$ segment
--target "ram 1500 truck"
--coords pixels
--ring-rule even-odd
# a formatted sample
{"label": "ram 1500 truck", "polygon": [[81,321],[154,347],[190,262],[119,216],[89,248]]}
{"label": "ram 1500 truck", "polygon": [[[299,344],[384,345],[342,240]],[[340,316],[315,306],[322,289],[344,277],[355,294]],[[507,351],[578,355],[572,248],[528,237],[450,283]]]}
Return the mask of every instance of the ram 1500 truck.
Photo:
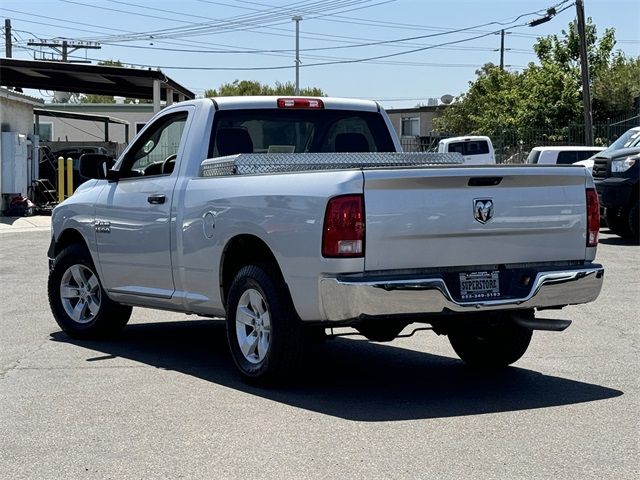
{"label": "ram 1500 truck", "polygon": [[230,97],[189,101],[168,106],[149,121],[115,163],[104,156],[90,153],[81,159],[82,175],[92,178],[53,211],[48,294],[53,314],[60,327],[72,337],[93,338],[114,333],[127,323],[133,306],[226,318],[228,343],[235,363],[244,378],[267,382],[281,378],[300,365],[307,341],[320,337],[327,327],[352,326],[371,341],[390,341],[411,323],[424,323],[448,337],[455,351],[468,364],[488,367],[506,366],[518,360],[527,348],[534,330],[563,330],[571,322],[536,318],[534,311],[594,301],[600,292],[605,270],[595,260],[599,226],[598,199],[591,175],[579,166],[464,166],[459,154],[401,153],[400,143],[386,114],[376,102],[328,98]]}

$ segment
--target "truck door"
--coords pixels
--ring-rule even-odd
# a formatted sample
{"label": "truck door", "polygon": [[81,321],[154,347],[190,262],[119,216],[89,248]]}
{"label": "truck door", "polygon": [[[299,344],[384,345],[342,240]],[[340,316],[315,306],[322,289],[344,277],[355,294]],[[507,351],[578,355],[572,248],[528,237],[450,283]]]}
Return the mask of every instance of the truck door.
{"label": "truck door", "polygon": [[134,142],[116,167],[119,171],[119,179],[108,184],[101,194],[96,209],[95,231],[103,285],[109,291],[116,293],[169,299],[175,290],[172,272],[171,233],[173,226],[171,211],[174,189],[183,152],[189,116],[189,107],[173,109],[153,121]]}

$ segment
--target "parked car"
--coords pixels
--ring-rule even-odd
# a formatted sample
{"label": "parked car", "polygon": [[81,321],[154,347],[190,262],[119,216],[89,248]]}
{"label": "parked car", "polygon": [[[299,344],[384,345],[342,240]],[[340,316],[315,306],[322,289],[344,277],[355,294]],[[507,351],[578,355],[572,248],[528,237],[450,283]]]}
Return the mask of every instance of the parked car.
{"label": "parked car", "polygon": [[[640,146],[640,127],[633,127],[627,131],[615,141],[600,153],[603,154],[607,154],[623,148],[631,148]],[[581,165],[587,168],[591,173],[592,171],[596,154],[588,159],[577,162],[575,164]]]}
{"label": "parked car", "polygon": [[469,165],[496,164],[494,148],[489,137],[485,136],[465,136],[463,137],[455,137],[444,139],[439,142],[438,149],[438,153],[459,153],[463,156],[464,164]]}
{"label": "parked car", "polygon": [[628,238],[636,243],[640,242],[639,215],[639,182],[640,146],[636,147],[615,149],[602,152],[595,157],[592,173],[606,222],[612,232],[624,238]]}
{"label": "parked car", "polygon": [[572,146],[539,146],[532,149],[527,158],[526,163],[531,164],[536,164],[555,165],[553,164],[569,165],[589,158],[606,148],[604,147]]}

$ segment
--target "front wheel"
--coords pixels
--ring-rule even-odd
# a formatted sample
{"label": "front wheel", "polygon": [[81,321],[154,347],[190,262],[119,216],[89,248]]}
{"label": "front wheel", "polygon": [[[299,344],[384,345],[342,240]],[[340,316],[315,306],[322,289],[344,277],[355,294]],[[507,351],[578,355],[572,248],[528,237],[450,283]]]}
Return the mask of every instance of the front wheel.
{"label": "front wheel", "polygon": [[90,255],[82,245],[73,245],[66,248],[56,256],[53,268],[48,277],[48,296],[51,309],[56,321],[62,330],[72,337],[82,339],[93,339],[107,337],[121,330],[129,320],[132,311],[131,307],[120,305],[110,300],[105,293],[100,282]]}
{"label": "front wheel", "polygon": [[454,329],[449,332],[449,340],[456,354],[468,365],[483,368],[496,368],[508,366],[521,358],[529,346],[532,336],[532,330],[520,326],[512,321],[512,314],[503,314],[492,318],[490,322],[484,322],[480,325],[475,325],[469,322],[459,328]]}
{"label": "front wheel", "polygon": [[234,363],[246,380],[262,383],[272,383],[283,379],[290,375],[301,363],[305,338],[303,329],[292,305],[286,286],[276,273],[274,268],[251,265],[242,268],[236,275],[229,291],[227,303],[227,338]]}

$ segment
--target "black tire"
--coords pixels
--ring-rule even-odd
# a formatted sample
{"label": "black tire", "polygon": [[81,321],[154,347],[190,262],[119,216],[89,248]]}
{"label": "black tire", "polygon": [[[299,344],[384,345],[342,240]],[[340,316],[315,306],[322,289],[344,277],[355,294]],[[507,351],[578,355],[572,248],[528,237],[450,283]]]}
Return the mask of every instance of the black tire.
{"label": "black tire", "polygon": [[628,232],[629,230],[631,240],[636,244],[640,243],[640,229],[639,225],[640,219],[639,205],[636,203],[630,210],[628,216]]}
{"label": "black tire", "polygon": [[355,327],[358,331],[361,334],[371,341],[380,342],[388,342],[395,339],[407,325],[407,323],[403,322],[370,321],[370,322],[363,323]]}
{"label": "black tire", "polygon": [[[234,363],[245,380],[263,385],[277,383],[291,377],[301,365],[304,351],[305,337],[301,323],[293,307],[287,288],[274,267],[250,265],[242,268],[236,275],[229,290],[226,309],[227,338]],[[268,328],[264,327],[268,321]]]}
{"label": "black tire", "polygon": [[607,208],[605,214],[607,225],[612,233],[624,238],[628,238],[630,236],[630,232],[628,224],[628,215],[621,209],[611,209]]}
{"label": "black tire", "polygon": [[[49,273],[48,284],[48,294],[50,307],[56,321],[62,330],[70,336],[79,339],[92,339],[107,338],[121,331],[127,323],[130,317],[132,308],[128,306],[124,306],[110,300],[104,291],[89,253],[83,245],[76,244],[68,247],[61,251],[55,258],[53,268]],[[74,292],[63,298],[62,291]]]}
{"label": "black tire", "polygon": [[451,330],[449,334],[449,340],[456,354],[469,366],[481,368],[496,368],[505,367],[519,360],[525,353],[530,343],[532,336],[532,330],[520,326],[513,322],[510,314],[502,314],[498,316],[492,316],[492,322],[484,322],[480,325],[465,322],[465,326]]}

